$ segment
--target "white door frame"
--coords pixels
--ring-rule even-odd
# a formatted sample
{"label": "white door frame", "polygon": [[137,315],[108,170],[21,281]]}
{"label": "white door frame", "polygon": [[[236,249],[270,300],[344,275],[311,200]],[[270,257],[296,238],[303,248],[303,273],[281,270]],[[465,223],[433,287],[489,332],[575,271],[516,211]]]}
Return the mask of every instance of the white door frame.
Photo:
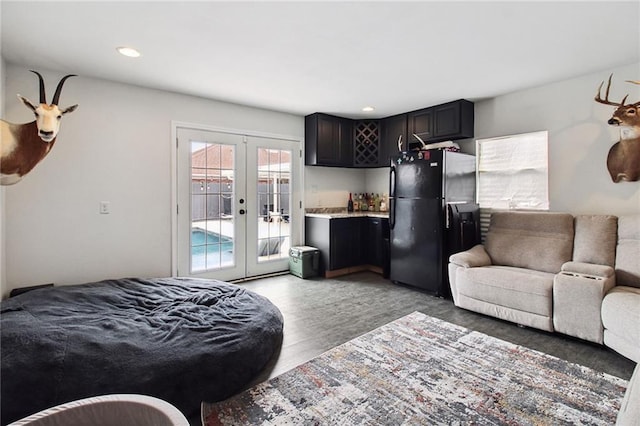
{"label": "white door frame", "polygon": [[[301,139],[293,136],[220,127],[180,121],[171,121],[171,162],[170,166],[171,178],[171,275],[176,276],[178,272],[178,180],[177,170],[178,164],[177,152],[178,144],[178,128],[225,133],[266,138],[285,140],[298,143],[297,153],[291,152],[301,161],[303,148]],[[296,177],[292,175],[291,200],[291,209],[290,213],[292,226],[290,230],[291,234],[291,246],[300,245],[304,240],[304,222],[302,188],[304,188],[303,175],[303,167],[301,163]]]}
{"label": "white door frame", "polygon": [[[285,242],[281,240],[280,255],[270,260],[259,260],[258,241],[261,237],[260,224],[278,234],[281,226],[289,227],[296,224],[294,216],[290,218],[289,222],[285,225],[282,217],[276,217],[266,222],[258,216],[262,213],[262,206],[258,204],[258,192],[259,162],[258,153],[259,149],[288,151],[291,153],[289,164],[291,171],[299,170],[301,158],[298,152],[298,145],[289,140],[248,136],[246,145],[247,165],[247,188],[246,192],[247,202],[247,213],[246,217],[247,223],[246,272],[248,277],[262,275],[288,269],[288,247],[296,244],[291,244],[292,236]],[[273,190],[274,211],[279,211],[277,204],[280,196]],[[289,180],[290,188],[299,184],[293,175]],[[290,203],[289,212],[293,211],[293,191],[290,191]],[[280,165],[272,165],[279,169]]]}

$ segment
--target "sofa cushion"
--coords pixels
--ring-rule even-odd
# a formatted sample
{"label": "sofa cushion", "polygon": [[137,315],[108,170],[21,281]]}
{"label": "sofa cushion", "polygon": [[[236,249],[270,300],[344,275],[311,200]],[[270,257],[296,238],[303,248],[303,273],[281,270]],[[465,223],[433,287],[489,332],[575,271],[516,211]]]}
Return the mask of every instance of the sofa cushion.
{"label": "sofa cushion", "polygon": [[574,219],[572,215],[564,213],[536,212],[496,212],[491,215],[490,224],[486,238],[485,248],[494,265],[503,265],[524,268],[553,273],[559,272],[563,264],[572,259],[574,232]]}
{"label": "sofa cushion", "polygon": [[548,317],[552,317],[552,299],[554,274],[537,271],[511,267],[491,266],[479,268],[458,269],[457,284],[458,293],[474,299],[518,310]]}
{"label": "sofa cushion", "polygon": [[617,238],[617,217],[608,215],[579,215],[575,217],[575,233],[573,255],[573,261],[594,264],[605,265],[613,267],[615,260],[615,253]]}
{"label": "sofa cushion", "polygon": [[[640,362],[640,288],[621,286],[616,286],[609,291],[603,299],[601,312],[602,320],[605,330],[605,344],[611,347],[623,355],[637,362]],[[609,338],[606,337],[609,332]]]}
{"label": "sofa cushion", "polygon": [[621,216],[618,220],[618,244],[616,250],[616,259],[615,264],[617,285],[636,287],[640,288],[640,248],[640,215],[633,215],[629,216]]}

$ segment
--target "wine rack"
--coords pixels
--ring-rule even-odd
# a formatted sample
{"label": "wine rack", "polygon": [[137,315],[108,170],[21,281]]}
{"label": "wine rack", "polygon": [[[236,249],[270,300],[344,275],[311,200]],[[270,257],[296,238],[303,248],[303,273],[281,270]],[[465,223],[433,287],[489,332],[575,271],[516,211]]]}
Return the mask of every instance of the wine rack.
{"label": "wine rack", "polygon": [[370,121],[363,120],[365,121],[356,121],[354,128],[354,166],[366,166],[377,165],[379,157],[380,145],[380,130],[379,121],[368,120]]}

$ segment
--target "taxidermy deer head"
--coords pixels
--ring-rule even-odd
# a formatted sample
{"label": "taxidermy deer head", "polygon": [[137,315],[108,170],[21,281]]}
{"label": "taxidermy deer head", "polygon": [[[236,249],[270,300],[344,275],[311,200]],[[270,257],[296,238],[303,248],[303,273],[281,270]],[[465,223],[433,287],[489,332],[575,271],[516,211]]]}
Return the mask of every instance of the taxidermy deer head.
{"label": "taxidermy deer head", "polygon": [[25,124],[15,124],[0,120],[1,128],[0,153],[0,185],[9,185],[17,183],[47,155],[53,146],[60,128],[60,123],[63,115],[73,112],[79,105],[75,105],[61,109],[58,104],[63,85],[67,79],[76,75],[65,75],[58,84],[54,95],[51,104],[47,103],[43,77],[38,72],[30,70],[39,77],[39,104],[35,105],[25,97],[18,95],[19,99],[34,113],[36,120]]}
{"label": "taxidermy deer head", "polygon": [[[620,140],[611,147],[607,159],[607,166],[612,179],[616,183],[622,181],[636,181],[640,179],[640,102],[629,104],[625,104],[628,94],[623,98],[621,102],[613,102],[609,100],[609,94],[611,83],[612,75],[610,75],[607,86],[604,99],[601,98],[601,92],[604,81],[600,85],[594,101],[607,105],[615,106],[616,108],[612,116],[608,121],[608,124],[620,127]],[[640,82],[627,80],[628,83],[640,84]]]}

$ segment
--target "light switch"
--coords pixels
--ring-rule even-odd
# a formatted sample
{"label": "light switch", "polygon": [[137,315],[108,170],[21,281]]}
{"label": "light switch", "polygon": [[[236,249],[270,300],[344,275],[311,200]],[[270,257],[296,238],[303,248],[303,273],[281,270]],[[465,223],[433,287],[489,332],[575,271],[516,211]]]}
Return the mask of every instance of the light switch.
{"label": "light switch", "polygon": [[101,201],[100,204],[100,214],[109,214],[110,212],[110,202],[108,201]]}

